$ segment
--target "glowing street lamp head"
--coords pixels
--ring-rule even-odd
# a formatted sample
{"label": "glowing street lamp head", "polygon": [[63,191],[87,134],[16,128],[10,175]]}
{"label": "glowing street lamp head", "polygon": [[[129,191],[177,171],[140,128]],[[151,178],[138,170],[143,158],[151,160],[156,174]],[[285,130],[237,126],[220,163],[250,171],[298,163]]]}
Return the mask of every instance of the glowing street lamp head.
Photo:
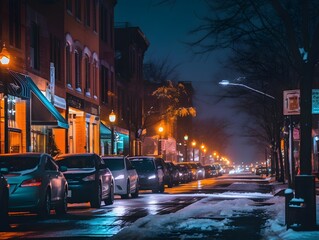
{"label": "glowing street lamp head", "polygon": [[4,43],[3,46],[3,47],[0,53],[0,61],[2,65],[8,65],[10,61],[10,57],[9,53],[6,48]]}
{"label": "glowing street lamp head", "polygon": [[225,86],[229,85],[230,81],[229,83],[229,80],[223,80],[219,82],[220,85],[224,85]]}
{"label": "glowing street lamp head", "polygon": [[161,134],[164,130],[164,129],[161,125],[158,129],[158,130]]}
{"label": "glowing street lamp head", "polygon": [[116,121],[116,116],[114,112],[112,111],[114,110],[112,110],[109,116],[109,120],[112,124],[113,123]]}
{"label": "glowing street lamp head", "polygon": [[185,141],[188,141],[188,135],[185,135],[184,138]]}
{"label": "glowing street lamp head", "polygon": [[194,139],[192,142],[192,146],[195,147],[196,145],[196,141]]}

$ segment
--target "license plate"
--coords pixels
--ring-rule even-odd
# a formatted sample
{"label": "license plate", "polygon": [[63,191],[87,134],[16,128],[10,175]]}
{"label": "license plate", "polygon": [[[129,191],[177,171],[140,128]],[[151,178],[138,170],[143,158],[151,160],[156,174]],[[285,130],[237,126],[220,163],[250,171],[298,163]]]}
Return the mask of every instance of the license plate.
{"label": "license plate", "polygon": [[72,197],[72,192],[73,191],[69,190],[68,191],[67,197]]}

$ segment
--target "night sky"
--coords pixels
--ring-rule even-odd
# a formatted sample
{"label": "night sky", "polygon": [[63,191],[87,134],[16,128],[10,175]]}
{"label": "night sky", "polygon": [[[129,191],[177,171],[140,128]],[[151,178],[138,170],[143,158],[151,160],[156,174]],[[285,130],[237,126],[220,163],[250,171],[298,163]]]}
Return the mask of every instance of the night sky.
{"label": "night sky", "polygon": [[261,161],[264,159],[257,159],[254,148],[249,146],[244,138],[240,137],[241,124],[246,120],[244,116],[235,112],[230,103],[220,102],[217,103],[217,96],[221,94],[221,88],[218,84],[219,80],[226,79],[232,80],[238,77],[238,74],[229,72],[223,63],[226,55],[225,51],[214,52],[208,55],[194,55],[190,48],[185,43],[197,38],[189,34],[189,31],[194,29],[200,25],[200,21],[199,17],[204,16],[207,12],[207,8],[204,0],[174,0],[173,4],[157,5],[158,0],[118,0],[115,10],[115,23],[127,22],[134,26],[138,26],[149,40],[150,44],[145,56],[145,60],[152,59],[158,60],[168,58],[172,65],[181,64],[177,70],[181,81],[192,81],[195,92],[193,100],[197,111],[197,118],[205,118],[213,116],[220,118],[225,118],[230,122],[232,126],[230,130],[234,133],[231,146],[226,151],[227,156],[236,163]]}

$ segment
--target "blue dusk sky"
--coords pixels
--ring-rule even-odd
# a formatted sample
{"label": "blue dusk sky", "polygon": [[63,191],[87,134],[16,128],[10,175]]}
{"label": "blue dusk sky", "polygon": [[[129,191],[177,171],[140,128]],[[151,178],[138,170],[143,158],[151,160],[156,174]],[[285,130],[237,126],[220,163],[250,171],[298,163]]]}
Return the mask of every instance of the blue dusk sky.
{"label": "blue dusk sky", "polygon": [[246,140],[240,136],[239,129],[243,129],[241,125],[245,116],[237,113],[231,106],[231,104],[217,102],[216,96],[221,89],[217,82],[223,79],[233,79],[239,77],[226,70],[222,63],[226,58],[225,51],[214,52],[208,55],[195,55],[186,43],[197,37],[189,34],[190,30],[194,29],[200,25],[200,17],[207,15],[207,8],[204,0],[173,0],[171,4],[158,5],[159,0],[118,0],[115,9],[115,23],[120,23],[127,22],[132,26],[139,27],[150,43],[150,45],[145,55],[145,62],[149,59],[159,60],[168,58],[172,66],[179,64],[178,71],[180,81],[191,81],[195,91],[193,100],[197,111],[197,118],[204,118],[212,117],[221,118],[226,118],[232,125],[231,130],[234,134],[232,141],[232,145],[227,149],[226,154],[237,163],[244,162],[258,161],[258,159],[254,159],[256,155],[254,148],[247,146]]}

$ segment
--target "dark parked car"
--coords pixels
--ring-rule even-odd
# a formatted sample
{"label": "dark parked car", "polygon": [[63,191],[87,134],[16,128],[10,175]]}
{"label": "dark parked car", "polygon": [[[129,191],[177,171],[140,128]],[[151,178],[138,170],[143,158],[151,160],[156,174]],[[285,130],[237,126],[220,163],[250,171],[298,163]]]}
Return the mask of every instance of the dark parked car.
{"label": "dark parked car", "polygon": [[182,164],[176,164],[177,169],[178,167],[179,173],[180,183],[187,183],[191,181],[192,179],[192,175],[191,171],[188,166],[186,166]]}
{"label": "dark parked car", "polygon": [[129,159],[136,170],[139,176],[140,189],[143,190],[152,190],[153,193],[159,192],[163,193],[165,189],[165,179],[164,173],[165,163],[163,159],[161,158],[156,157],[152,156],[136,156],[134,157],[129,157]]}
{"label": "dark parked car", "polygon": [[111,172],[106,166],[104,162],[101,157],[96,154],[92,153],[80,153],[76,154],[66,154],[60,155],[55,159],[57,164],[61,167],[68,169],[64,173],[69,185],[68,198],[68,203],[75,203],[90,202],[91,208],[100,208],[102,199],[106,205],[113,204],[114,198],[114,180]]}
{"label": "dark parked car", "polygon": [[188,168],[189,172],[190,170],[191,180],[198,180],[198,170],[199,170],[197,165],[194,163],[184,162],[180,162],[182,163],[178,163],[178,165]]}
{"label": "dark parked car", "polygon": [[0,155],[0,167],[6,178],[10,186],[9,203],[9,211],[25,211],[36,212],[40,215],[45,216],[49,215],[51,209],[55,209],[57,214],[65,214],[67,211],[67,202],[68,184],[63,174],[50,155],[43,153],[19,153],[17,154],[4,154]]}
{"label": "dark parked car", "polygon": [[169,182],[168,187],[172,187],[174,185],[179,185],[180,181],[180,173],[178,169],[174,163],[170,162],[165,162],[167,166],[167,168],[169,175]]}
{"label": "dark parked car", "polygon": [[204,166],[205,172],[205,176],[208,178],[212,177],[216,177],[217,175],[217,173],[214,165],[206,165]]}
{"label": "dark parked car", "polygon": [[0,231],[9,227],[8,211],[9,195],[9,186],[7,182],[7,181],[2,174],[2,172],[0,172],[0,220]]}

